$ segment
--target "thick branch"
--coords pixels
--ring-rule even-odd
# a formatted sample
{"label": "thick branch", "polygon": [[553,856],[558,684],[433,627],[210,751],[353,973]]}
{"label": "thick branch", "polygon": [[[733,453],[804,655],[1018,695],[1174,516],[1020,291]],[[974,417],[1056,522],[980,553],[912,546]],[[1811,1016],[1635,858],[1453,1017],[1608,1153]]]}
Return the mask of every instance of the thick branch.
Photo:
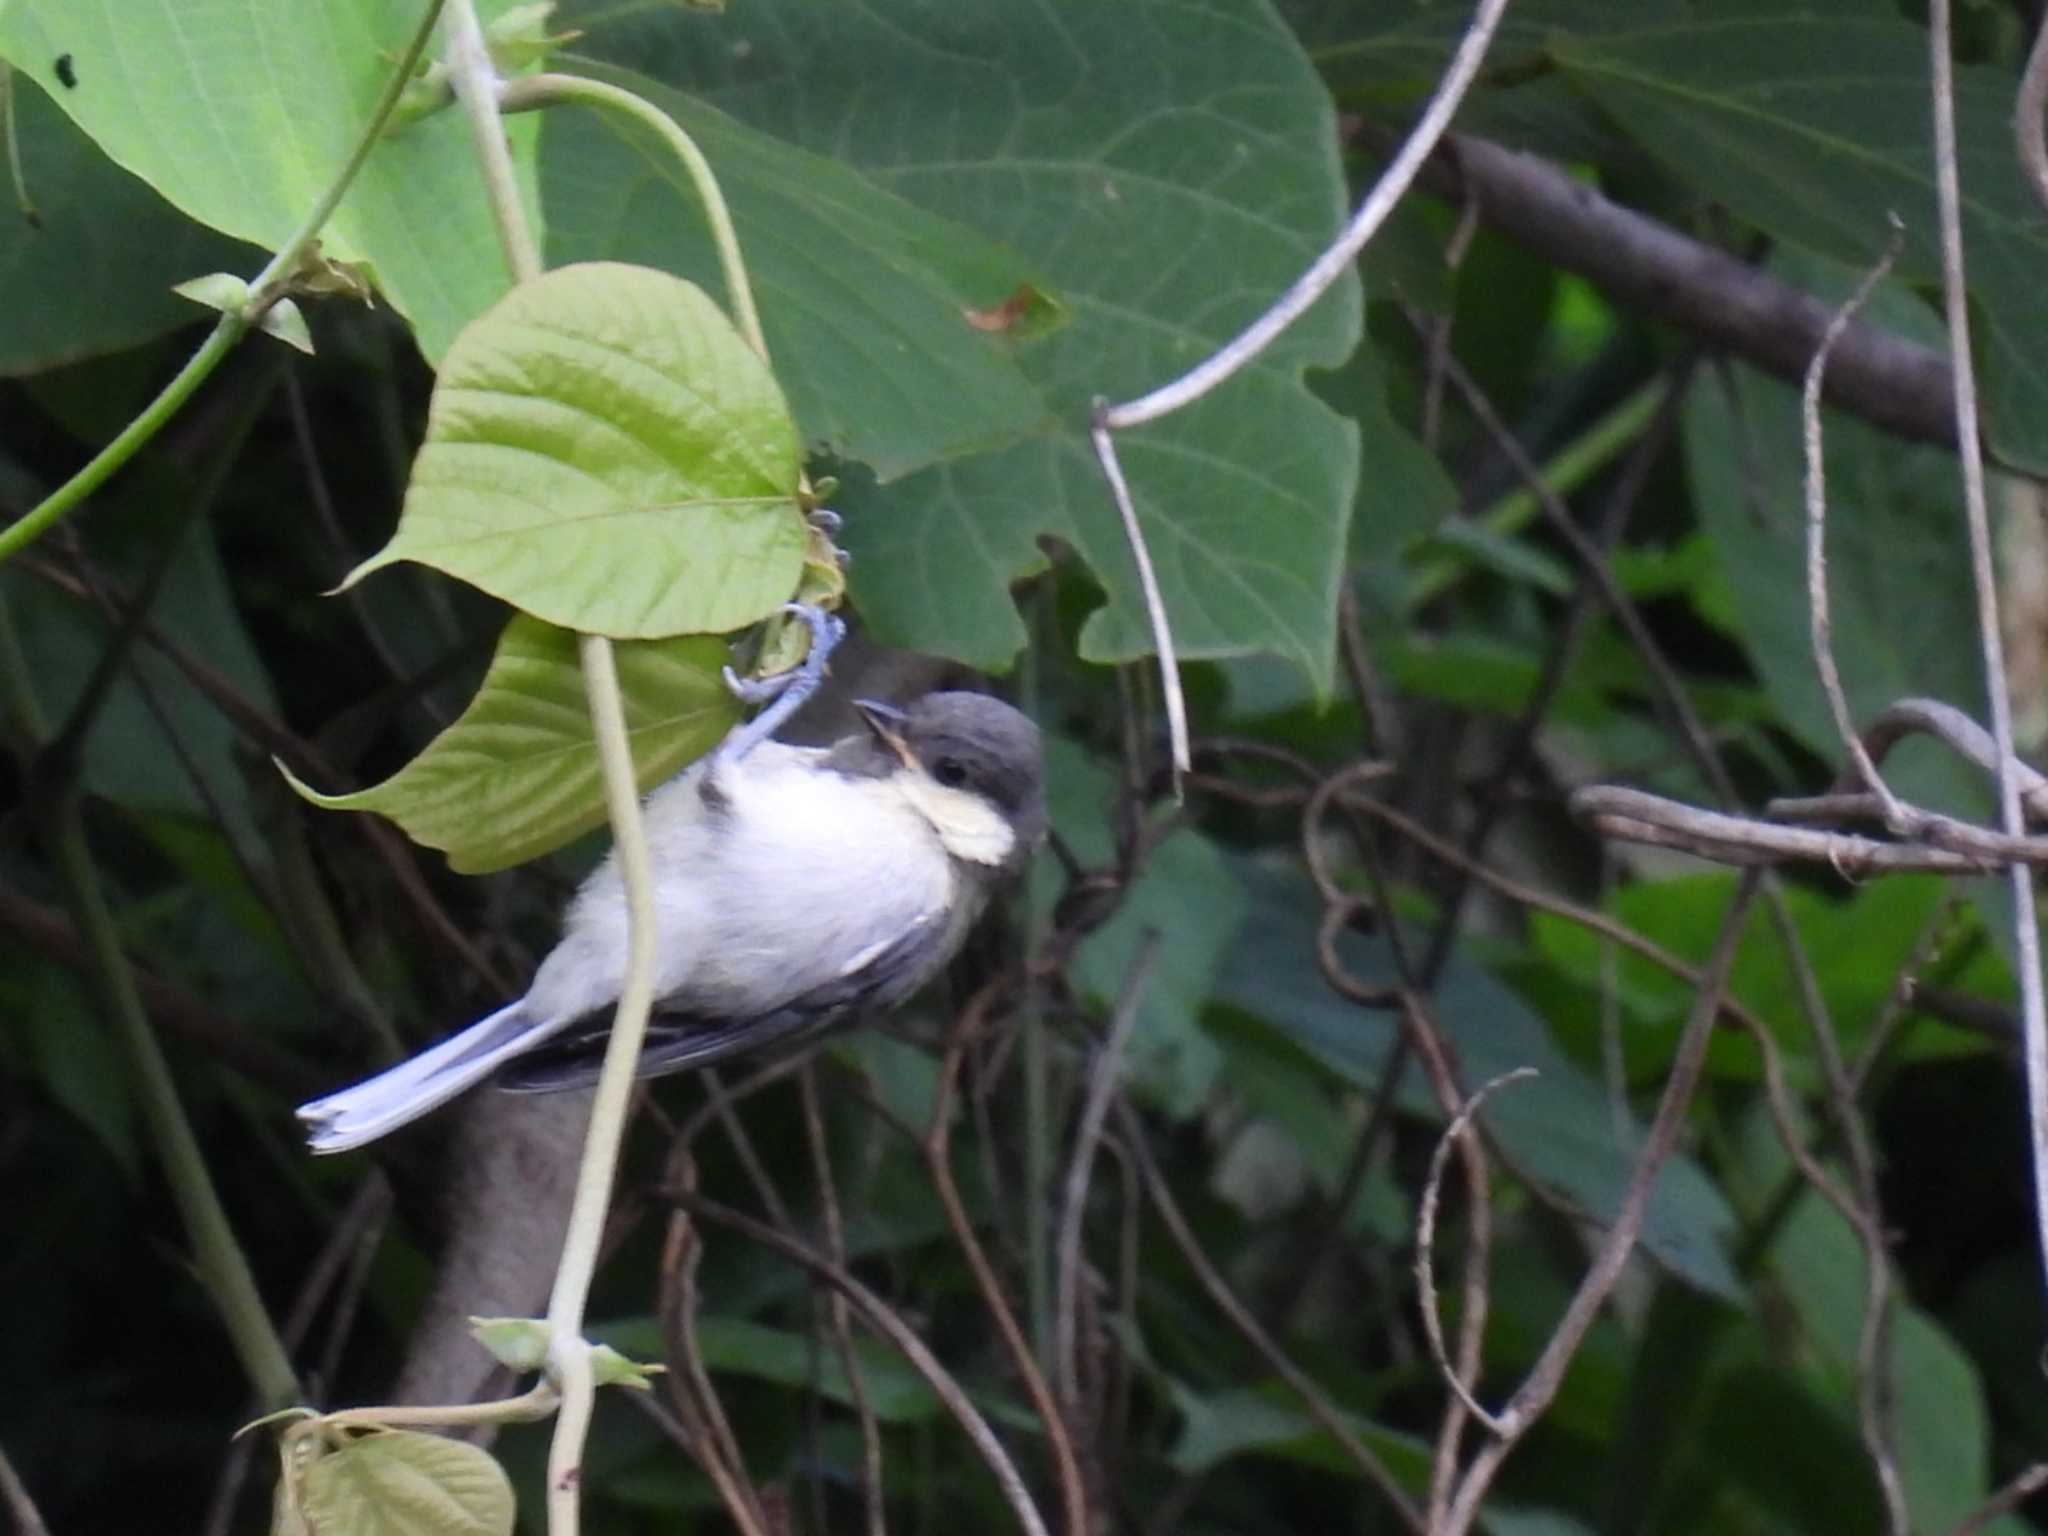
{"label": "thick branch", "polygon": [[[1441,196],[1475,203],[1483,220],[1541,257],[1588,279],[1623,306],[1655,316],[1792,383],[1800,381],[1832,317],[1828,304],[1727,254],[1611,201],[1550,162],[1477,138],[1453,134],[1426,165],[1418,183]],[[1825,393],[1829,402],[1901,437],[1952,446],[1955,438],[1951,377],[1946,357],[1867,324],[1852,324],[1830,357]]]}

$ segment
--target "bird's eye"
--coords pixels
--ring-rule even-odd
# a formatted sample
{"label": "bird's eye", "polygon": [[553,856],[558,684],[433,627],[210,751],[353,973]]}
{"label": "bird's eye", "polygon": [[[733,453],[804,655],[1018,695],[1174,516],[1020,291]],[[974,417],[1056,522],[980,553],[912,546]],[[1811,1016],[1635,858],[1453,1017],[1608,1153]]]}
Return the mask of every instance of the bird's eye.
{"label": "bird's eye", "polygon": [[968,776],[966,767],[959,759],[950,756],[937,759],[932,768],[933,777],[941,784],[948,787],[957,787],[964,783]]}

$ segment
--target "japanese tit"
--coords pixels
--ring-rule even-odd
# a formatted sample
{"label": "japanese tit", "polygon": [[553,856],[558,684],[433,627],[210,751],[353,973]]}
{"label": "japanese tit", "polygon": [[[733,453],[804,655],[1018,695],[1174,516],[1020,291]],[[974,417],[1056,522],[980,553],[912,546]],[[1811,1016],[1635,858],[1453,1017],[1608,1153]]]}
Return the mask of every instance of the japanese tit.
{"label": "japanese tit", "polygon": [[[1035,725],[1009,705],[980,694],[942,691],[898,709],[862,700],[864,728],[824,749],[767,742],[705,758],[648,796],[643,807],[657,913],[656,1001],[638,1071],[648,1078],[759,1051],[783,1050],[902,1003],[954,955],[997,884],[1021,871],[1046,830],[1041,739]],[[518,1092],[563,1089],[595,1083],[623,976],[628,915],[614,856],[590,874],[566,910],[561,940],[541,963],[526,996],[385,1072],[298,1108],[315,1153],[341,1152],[386,1135],[488,1078]]]}

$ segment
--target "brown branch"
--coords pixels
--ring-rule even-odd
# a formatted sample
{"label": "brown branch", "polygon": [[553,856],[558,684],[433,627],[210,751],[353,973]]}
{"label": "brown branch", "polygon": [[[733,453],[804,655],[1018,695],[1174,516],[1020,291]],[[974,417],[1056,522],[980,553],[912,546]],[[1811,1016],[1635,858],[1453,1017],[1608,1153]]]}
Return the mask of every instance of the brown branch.
{"label": "brown branch", "polygon": [[[1645,215],[1623,208],[1554,164],[1478,138],[1452,134],[1427,164],[1419,183],[1449,200],[1472,199],[1486,223],[1548,261],[1587,278],[1625,308],[1647,313],[1793,383],[1801,378],[1831,317],[1830,305]],[[1903,438],[1952,446],[1956,439],[1948,358],[1867,324],[1848,328],[1830,364],[1826,397],[1835,405]]]}

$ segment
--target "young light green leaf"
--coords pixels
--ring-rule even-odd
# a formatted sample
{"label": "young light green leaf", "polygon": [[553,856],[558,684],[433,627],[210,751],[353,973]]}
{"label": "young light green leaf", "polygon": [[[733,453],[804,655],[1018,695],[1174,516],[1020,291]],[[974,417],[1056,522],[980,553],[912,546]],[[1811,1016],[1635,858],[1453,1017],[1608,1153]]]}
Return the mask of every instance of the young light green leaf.
{"label": "young light green leaf", "polygon": [[259,329],[310,357],[315,351],[309,328],[301,310],[295,301],[288,297],[277,300],[265,310],[259,322]]}
{"label": "young light green leaf", "polygon": [[[532,859],[601,824],[606,814],[574,635],[522,615],[508,625],[479,692],[461,717],[391,779],[352,794],[322,795],[286,774],[299,794],[324,808],[381,813],[399,824],[415,841],[444,850],[459,873],[484,873]],[[638,782],[645,789],[665,779],[717,743],[737,718],[738,706],[722,683],[723,645],[707,636],[619,644],[617,663]]]}
{"label": "young light green leaf", "polygon": [[701,289],[665,273],[613,262],[561,267],[519,287],[462,332],[443,361],[396,534],[390,544],[350,574],[344,586],[400,559],[430,565],[561,627],[625,640],[730,630],[758,620],[789,599],[798,582],[807,528],[794,500],[800,464],[794,425],[771,372]]}
{"label": "young light green leaf", "polygon": [[552,1331],[545,1319],[510,1317],[470,1317],[470,1332],[500,1363],[517,1372],[537,1371],[545,1364]]}
{"label": "young light green leaf", "polygon": [[597,1345],[592,1348],[591,1359],[595,1384],[600,1386],[615,1385],[641,1391],[652,1391],[652,1376],[665,1371],[666,1367],[658,1363],[646,1363],[632,1359],[608,1345]]}
{"label": "young light green leaf", "polygon": [[393,1430],[367,1434],[311,1462],[299,1473],[298,1512],[305,1527],[321,1536],[506,1536],[514,1529],[513,1491],[503,1469],[488,1452],[467,1442],[423,1433]]}
{"label": "young light green leaf", "polygon": [[179,296],[220,312],[226,313],[239,311],[248,301],[250,290],[246,280],[230,272],[221,271],[175,284],[172,291]]}

